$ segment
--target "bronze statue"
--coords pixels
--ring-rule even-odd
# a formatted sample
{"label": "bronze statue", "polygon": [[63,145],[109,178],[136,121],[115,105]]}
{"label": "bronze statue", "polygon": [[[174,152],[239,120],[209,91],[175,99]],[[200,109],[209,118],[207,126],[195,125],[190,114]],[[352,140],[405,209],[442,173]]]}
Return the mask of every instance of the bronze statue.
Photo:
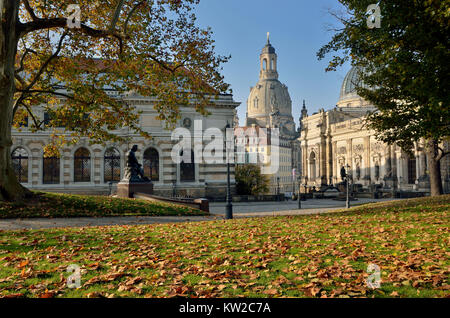
{"label": "bronze statue", "polygon": [[347,176],[346,170],[344,166],[342,166],[340,172],[341,178],[344,182],[344,180]]}
{"label": "bronze statue", "polygon": [[144,172],[141,164],[139,164],[137,159],[135,155],[135,153],[138,149],[138,145],[134,145],[131,150],[126,153],[127,162],[126,163],[126,167],[124,173],[124,177],[123,179],[130,182],[149,182],[151,181],[148,177],[144,176]]}

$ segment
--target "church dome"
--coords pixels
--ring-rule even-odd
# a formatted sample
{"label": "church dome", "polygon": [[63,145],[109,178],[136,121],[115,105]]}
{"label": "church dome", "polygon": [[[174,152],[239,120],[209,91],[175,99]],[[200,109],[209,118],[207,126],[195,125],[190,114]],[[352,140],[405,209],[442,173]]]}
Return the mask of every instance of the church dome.
{"label": "church dome", "polygon": [[282,83],[278,80],[277,61],[277,55],[274,48],[270,43],[268,34],[266,45],[263,48],[260,57],[260,75],[259,80],[255,86],[250,89],[250,93],[247,102],[247,125],[255,124],[261,127],[274,127],[283,128],[287,135],[295,132],[295,124],[292,117],[292,103],[287,86]]}
{"label": "church dome", "polygon": [[287,86],[276,80],[263,80],[258,82],[255,86],[251,88],[250,94],[248,98],[248,117],[267,117],[273,114],[291,116],[292,110],[292,103]]}
{"label": "church dome", "polygon": [[358,95],[357,90],[357,86],[368,87],[363,83],[361,82],[360,75],[360,68],[356,67],[352,67],[346,75],[343,82],[341,87],[339,100],[337,104],[340,107],[358,107],[365,106],[366,102]]}

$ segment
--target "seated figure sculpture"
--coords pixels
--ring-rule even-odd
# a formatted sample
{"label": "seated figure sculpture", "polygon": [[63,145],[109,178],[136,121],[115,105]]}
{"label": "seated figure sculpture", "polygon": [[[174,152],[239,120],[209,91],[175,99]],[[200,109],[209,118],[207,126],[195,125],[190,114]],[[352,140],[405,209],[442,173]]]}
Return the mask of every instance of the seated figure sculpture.
{"label": "seated figure sculpture", "polygon": [[127,158],[125,171],[124,172],[124,176],[123,180],[130,182],[149,182],[151,181],[148,177],[144,176],[144,172],[141,164],[139,164],[137,159],[135,153],[138,149],[138,145],[134,145],[131,150],[127,152],[126,157]]}

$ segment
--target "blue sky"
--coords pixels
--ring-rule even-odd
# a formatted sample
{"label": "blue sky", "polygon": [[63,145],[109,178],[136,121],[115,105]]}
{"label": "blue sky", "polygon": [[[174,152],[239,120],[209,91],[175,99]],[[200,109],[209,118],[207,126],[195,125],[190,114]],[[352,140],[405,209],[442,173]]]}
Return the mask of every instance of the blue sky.
{"label": "blue sky", "polygon": [[203,27],[209,26],[213,29],[217,53],[223,55],[232,55],[231,61],[225,64],[223,72],[225,79],[232,87],[235,100],[242,103],[238,110],[240,121],[244,125],[246,109],[246,102],[251,86],[255,85],[258,80],[259,72],[259,55],[266,41],[266,33],[270,31],[270,39],[278,55],[278,62],[279,80],[288,86],[293,105],[293,115],[297,126],[303,99],[305,98],[309,114],[315,112],[320,108],[331,109],[337,103],[341,84],[350,66],[345,66],[334,72],[325,72],[327,60],[317,61],[316,52],[330,40],[333,34],[329,29],[331,25],[338,26],[337,20],[328,13],[329,9],[340,9],[338,0],[202,0],[196,11],[199,25]]}

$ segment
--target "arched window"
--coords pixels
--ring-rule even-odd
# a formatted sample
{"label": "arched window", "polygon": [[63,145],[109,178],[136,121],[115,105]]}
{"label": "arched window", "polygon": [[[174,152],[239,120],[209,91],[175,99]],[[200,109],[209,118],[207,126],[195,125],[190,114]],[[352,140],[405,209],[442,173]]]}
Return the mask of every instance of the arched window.
{"label": "arched window", "polygon": [[408,184],[415,184],[416,178],[417,180],[416,167],[416,159],[414,158],[408,158]]}
{"label": "arched window", "polygon": [[120,174],[121,170],[120,163],[120,152],[115,148],[111,147],[106,150],[104,156],[104,181],[105,183],[110,182],[119,182],[120,180]]}
{"label": "arched window", "polygon": [[144,153],[144,172],[145,176],[147,176],[153,181],[159,181],[159,155],[157,150],[153,148],[148,148]]}
{"label": "arched window", "polygon": [[275,68],[275,62],[273,58],[271,60],[270,66],[270,70],[274,70]]}
{"label": "arched window", "polygon": [[75,152],[74,157],[74,182],[90,182],[90,177],[91,179],[90,173],[91,163],[90,152],[85,148],[80,148]]}
{"label": "arched window", "polygon": [[50,157],[46,157],[44,154],[43,163],[43,184],[58,184],[60,181],[60,158],[55,156]]}
{"label": "arched window", "polygon": [[[191,182],[195,181],[195,168],[194,157],[194,153],[191,149],[191,158],[190,163],[186,162],[184,162],[183,158],[180,164],[180,181],[183,182]],[[183,157],[183,150],[180,155],[182,159]]]}
{"label": "arched window", "polygon": [[266,71],[267,69],[267,59],[263,59],[263,70]]}
{"label": "arched window", "polygon": [[27,183],[28,181],[28,155],[27,151],[23,148],[19,147],[14,150],[11,155],[12,163],[13,168],[17,177],[18,181],[22,183]]}

